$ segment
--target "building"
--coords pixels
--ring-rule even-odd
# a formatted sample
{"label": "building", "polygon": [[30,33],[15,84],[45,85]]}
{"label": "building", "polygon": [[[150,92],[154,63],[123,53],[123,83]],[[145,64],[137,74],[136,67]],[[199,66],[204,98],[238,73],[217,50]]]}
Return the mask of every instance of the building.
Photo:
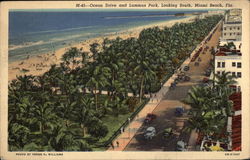
{"label": "building", "polygon": [[215,73],[218,74],[222,74],[223,71],[228,72],[230,72],[232,76],[236,78],[237,84],[234,86],[230,86],[232,87],[239,91],[241,90],[241,86],[243,82],[242,79],[242,54],[240,51],[240,50],[233,49],[229,49],[222,47],[218,49],[215,55]]}
{"label": "building", "polygon": [[[222,27],[222,34],[220,38],[219,47],[216,52],[215,59],[215,72],[216,74],[220,74],[224,71],[226,72],[230,72],[232,76],[236,78],[237,84],[233,87],[237,90],[235,91],[239,91],[241,90],[242,80],[242,52],[241,54],[242,42],[241,40],[242,36],[242,10],[240,9],[231,9],[226,12]],[[234,46],[229,47],[230,42]]]}
{"label": "building", "polygon": [[228,42],[237,41],[241,41],[242,27],[242,22],[241,9],[233,9],[226,12],[225,18],[223,22],[222,31],[222,35],[220,41],[223,42],[223,41]]}
{"label": "building", "polygon": [[195,13],[197,14],[199,19],[203,19],[210,16],[217,15],[224,15],[225,13],[225,11],[223,10],[211,10],[206,12],[200,13]]}
{"label": "building", "polygon": [[229,139],[228,149],[232,151],[239,151],[241,150],[242,138],[242,133],[241,135],[242,129],[242,121],[241,110],[242,106],[241,99],[242,99],[241,92],[235,92],[237,93],[233,93],[229,98],[233,103],[233,112],[234,114],[230,117],[228,117],[227,131],[229,134],[228,141]]}

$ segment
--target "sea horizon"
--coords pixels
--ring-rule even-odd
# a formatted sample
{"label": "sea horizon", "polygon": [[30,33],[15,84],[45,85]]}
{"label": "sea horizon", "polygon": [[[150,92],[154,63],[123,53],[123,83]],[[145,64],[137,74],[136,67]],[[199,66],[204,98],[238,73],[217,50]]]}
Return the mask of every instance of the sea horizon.
{"label": "sea horizon", "polygon": [[[90,39],[102,36],[112,35],[128,31],[134,28],[147,25],[174,20],[186,18],[188,16],[173,16],[177,13],[191,13],[195,11],[189,10],[187,11],[183,10],[181,11],[162,11],[158,12],[154,11],[129,11],[131,12],[119,11],[92,12],[88,11],[82,12],[67,11],[53,12],[49,11],[45,12],[43,11],[39,12],[25,11],[9,11],[9,61],[11,62],[23,59],[27,57],[27,55],[38,55],[54,51],[60,48],[69,47],[74,44]],[[204,10],[199,11],[204,13]]]}

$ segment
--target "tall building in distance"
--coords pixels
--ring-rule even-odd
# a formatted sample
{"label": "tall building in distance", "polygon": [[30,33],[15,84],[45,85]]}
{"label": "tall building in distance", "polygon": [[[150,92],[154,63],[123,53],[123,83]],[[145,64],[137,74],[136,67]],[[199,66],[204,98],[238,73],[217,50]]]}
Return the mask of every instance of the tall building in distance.
{"label": "tall building in distance", "polygon": [[[241,41],[242,27],[242,19],[241,10],[239,9],[233,9],[228,11],[227,10],[223,24],[222,32],[222,36],[221,37],[220,42],[224,44],[225,43],[234,41],[235,42],[239,45],[237,41]],[[237,45],[236,47],[238,47]]]}

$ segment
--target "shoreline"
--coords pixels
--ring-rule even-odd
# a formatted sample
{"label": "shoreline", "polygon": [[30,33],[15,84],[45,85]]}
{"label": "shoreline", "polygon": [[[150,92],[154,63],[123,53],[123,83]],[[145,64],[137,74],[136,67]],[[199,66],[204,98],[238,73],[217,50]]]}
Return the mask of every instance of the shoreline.
{"label": "shoreline", "polygon": [[65,53],[68,48],[73,47],[77,47],[78,49],[82,48],[84,52],[89,52],[89,45],[93,43],[99,43],[101,44],[104,38],[114,39],[117,37],[121,37],[119,38],[125,39],[133,37],[138,38],[139,34],[143,29],[150,28],[158,26],[159,28],[170,27],[174,25],[176,23],[185,23],[192,22],[196,16],[190,16],[181,19],[177,19],[163,22],[152,23],[152,24],[140,26],[132,28],[118,32],[111,33],[107,35],[104,35],[93,38],[88,39],[84,41],[78,42],[71,44],[71,46],[64,47],[57,49],[54,53],[48,52],[35,55],[27,55],[26,59],[9,62],[8,71],[8,81],[10,81],[16,79],[16,76],[25,75],[32,75],[37,76],[42,74],[49,70],[50,66],[53,64],[59,64],[61,61],[61,56]]}

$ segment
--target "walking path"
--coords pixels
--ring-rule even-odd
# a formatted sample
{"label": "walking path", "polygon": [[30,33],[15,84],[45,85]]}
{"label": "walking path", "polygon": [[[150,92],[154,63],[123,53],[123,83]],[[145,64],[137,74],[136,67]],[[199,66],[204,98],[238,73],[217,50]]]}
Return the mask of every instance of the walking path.
{"label": "walking path", "polygon": [[[162,100],[164,96],[168,91],[171,83],[175,81],[173,80],[177,77],[177,73],[175,73],[163,86],[150,100],[145,106],[138,114],[130,123],[125,129],[124,132],[119,135],[113,142],[113,148],[112,146],[107,150],[110,151],[120,151],[124,150],[126,146],[127,146],[134,136],[139,129],[143,124],[144,120],[145,119],[147,114],[152,112],[159,104],[161,100]],[[199,48],[204,46],[205,45],[205,41],[209,35],[210,36],[213,32],[213,30],[221,23],[218,23],[214,28],[208,35],[196,48],[193,52],[192,52],[190,57],[194,57],[193,56],[199,49]],[[192,132],[189,145],[195,145],[196,139],[196,137],[195,139],[196,134]],[[191,62],[191,58],[187,58],[180,67],[181,68],[182,68],[187,65]]]}

